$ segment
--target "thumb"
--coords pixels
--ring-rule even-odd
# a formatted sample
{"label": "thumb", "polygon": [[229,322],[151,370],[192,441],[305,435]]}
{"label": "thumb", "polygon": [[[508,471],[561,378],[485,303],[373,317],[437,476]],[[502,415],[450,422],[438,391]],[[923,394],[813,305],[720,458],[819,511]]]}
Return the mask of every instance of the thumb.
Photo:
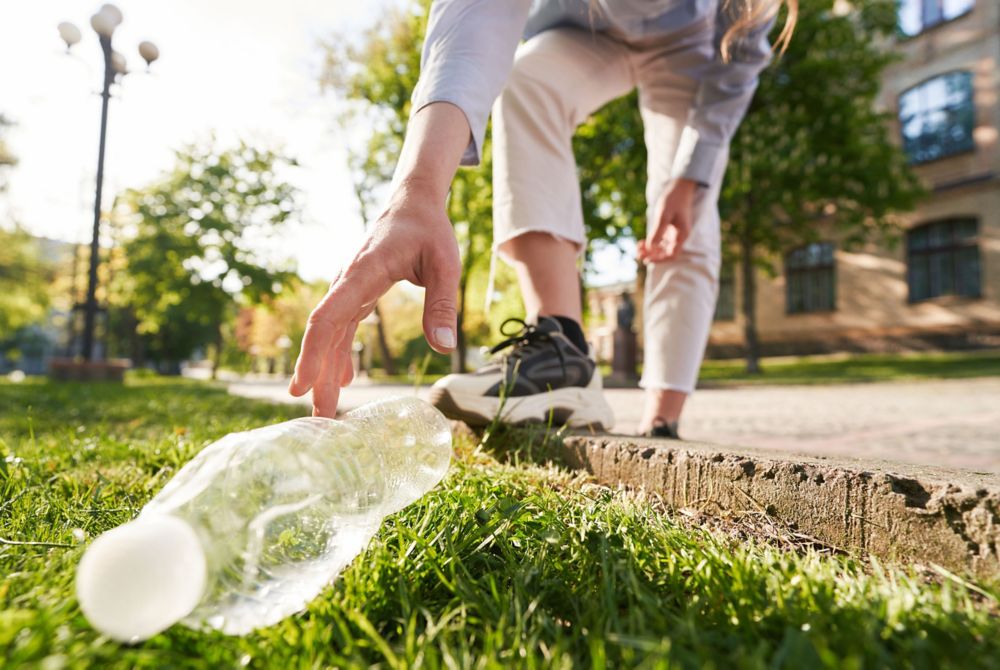
{"label": "thumb", "polygon": [[680,254],[686,241],[690,235],[692,223],[689,211],[681,210],[675,218],[673,224],[676,230],[676,234],[669,250],[668,256],[672,258]]}
{"label": "thumb", "polygon": [[438,268],[433,276],[427,282],[424,302],[423,325],[425,336],[431,348],[440,353],[448,353],[455,348],[457,341],[456,330],[457,316],[456,299],[459,283],[459,269],[448,264]]}

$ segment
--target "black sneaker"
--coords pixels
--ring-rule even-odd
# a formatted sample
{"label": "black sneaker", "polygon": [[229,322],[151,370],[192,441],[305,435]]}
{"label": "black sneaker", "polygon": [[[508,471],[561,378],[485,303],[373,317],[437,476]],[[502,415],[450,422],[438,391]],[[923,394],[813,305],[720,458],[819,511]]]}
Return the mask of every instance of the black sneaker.
{"label": "black sneaker", "polygon": [[[537,325],[528,324],[519,319],[507,319],[500,330],[508,338],[491,349],[493,354],[510,349],[474,373],[449,375],[436,382],[430,391],[430,402],[450,418],[460,420],[472,426],[486,426],[496,418],[505,423],[516,424],[539,422],[569,425],[573,427],[591,426],[599,430],[609,429],[614,421],[612,410],[603,396],[601,376],[592,360],[566,337],[557,319],[542,317]],[[507,332],[510,323],[519,325],[518,332]]]}
{"label": "black sneaker", "polygon": [[678,432],[678,427],[676,422],[667,422],[657,419],[652,426],[644,435],[646,437],[653,437],[679,440],[681,439]]}

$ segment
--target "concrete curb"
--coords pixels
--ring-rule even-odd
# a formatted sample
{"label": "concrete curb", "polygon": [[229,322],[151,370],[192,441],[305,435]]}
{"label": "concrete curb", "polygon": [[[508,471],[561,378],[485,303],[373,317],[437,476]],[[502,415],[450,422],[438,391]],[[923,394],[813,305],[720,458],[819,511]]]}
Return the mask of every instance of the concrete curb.
{"label": "concrete curb", "polygon": [[830,545],[847,550],[858,550],[893,560],[935,563],[949,569],[979,577],[1000,577],[1000,476],[873,461],[792,456],[754,449],[728,448],[705,444],[619,436],[572,436],[549,454],[568,467],[589,471],[600,483],[658,492],[673,507],[693,506],[709,500],[730,511],[764,508],[769,514]]}

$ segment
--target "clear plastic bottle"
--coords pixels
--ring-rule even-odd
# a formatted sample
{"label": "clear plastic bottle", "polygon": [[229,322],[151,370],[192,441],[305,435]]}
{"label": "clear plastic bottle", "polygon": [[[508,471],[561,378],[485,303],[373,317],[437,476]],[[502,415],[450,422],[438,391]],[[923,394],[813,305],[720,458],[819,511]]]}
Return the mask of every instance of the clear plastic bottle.
{"label": "clear plastic bottle", "polygon": [[81,560],[77,576],[77,594],[83,612],[94,627],[116,640],[132,642],[150,637],[179,621],[194,628],[211,627],[229,634],[244,634],[300,611],[364,549],[385,516],[400,510],[431,490],[445,475],[451,459],[451,432],[447,420],[429,404],[416,398],[393,398],[369,404],[348,413],[346,419],[303,418],[224,437],[199,453],[145,506],[137,519],[103,534],[92,543]]}

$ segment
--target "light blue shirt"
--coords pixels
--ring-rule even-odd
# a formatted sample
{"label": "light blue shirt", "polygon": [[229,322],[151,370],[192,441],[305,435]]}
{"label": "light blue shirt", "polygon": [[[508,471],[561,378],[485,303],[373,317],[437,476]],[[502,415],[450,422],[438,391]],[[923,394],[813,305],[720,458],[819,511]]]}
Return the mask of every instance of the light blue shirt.
{"label": "light blue shirt", "polygon": [[703,58],[701,66],[688,74],[699,81],[698,90],[680,141],[686,154],[674,158],[674,176],[708,184],[720,153],[725,149],[746,112],[757,85],[759,72],[771,61],[772,52],[767,36],[774,22],[768,22],[741,41],[729,62],[723,62],[718,48],[732,21],[720,5],[720,0],[595,0],[592,7],[588,0],[434,0],[422,54],[422,71],[413,95],[412,108],[414,113],[431,102],[449,102],[464,111],[471,129],[470,144],[462,159],[462,165],[478,165],[489,113],[510,72],[518,41],[552,28],[571,26],[611,33],[627,42],[668,41],[674,36],[695,43]]}

